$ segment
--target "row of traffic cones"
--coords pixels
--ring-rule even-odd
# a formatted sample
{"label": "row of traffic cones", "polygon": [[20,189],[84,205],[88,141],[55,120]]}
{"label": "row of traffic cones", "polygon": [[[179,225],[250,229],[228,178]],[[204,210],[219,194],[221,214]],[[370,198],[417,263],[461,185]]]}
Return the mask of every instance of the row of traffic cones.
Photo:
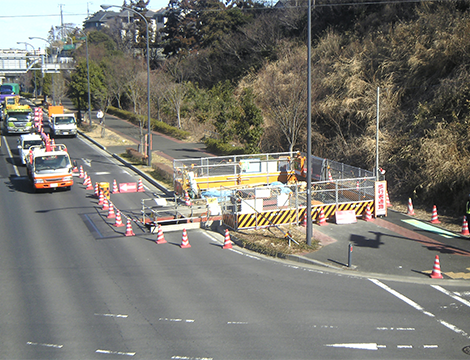
{"label": "row of traffic cones", "polygon": [[[317,224],[320,226],[322,226],[327,225],[325,215],[322,207],[321,206],[320,211],[318,216],[318,220]],[[307,214],[305,213],[302,221],[301,226],[306,227],[307,225]]]}
{"label": "row of traffic cones", "polygon": [[[322,206],[320,209],[317,225],[322,226],[327,225],[327,224],[324,212]],[[369,203],[368,205],[367,203],[366,210],[363,215],[363,219],[366,221],[373,221],[373,220]],[[306,227],[307,225],[307,214],[304,214],[303,220],[302,221],[301,226]]]}
{"label": "row of traffic cones", "polygon": [[[162,244],[167,243],[167,242],[164,237],[162,226],[158,223],[158,227],[156,244]],[[190,248],[191,246],[189,242],[189,241],[186,229],[183,229],[182,240],[181,245],[180,243],[180,248]],[[225,233],[224,244],[222,248],[225,249],[231,249],[232,247],[232,243],[230,237],[229,230],[227,229],[226,228]]]}

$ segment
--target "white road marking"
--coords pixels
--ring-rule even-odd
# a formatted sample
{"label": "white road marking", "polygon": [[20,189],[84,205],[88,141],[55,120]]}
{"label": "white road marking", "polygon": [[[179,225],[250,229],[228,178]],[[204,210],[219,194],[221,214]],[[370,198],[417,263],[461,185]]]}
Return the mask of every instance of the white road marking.
{"label": "white road marking", "polygon": [[397,345],[397,348],[400,349],[410,349],[414,347],[411,345]]}
{"label": "white road marking", "polygon": [[232,324],[241,325],[248,324],[248,322],[233,322],[230,321],[226,323],[228,324]]}
{"label": "white road marking", "polygon": [[464,299],[445,289],[440,286],[436,285],[431,285],[433,288],[447,295],[460,302],[469,307],[470,307],[470,301]]}
{"label": "white road marking", "polygon": [[425,349],[438,348],[438,345],[423,345],[424,350]]}
{"label": "white road marking", "polygon": [[177,318],[161,318],[157,319],[160,321],[177,322],[194,323],[195,321],[196,320],[190,319],[185,319],[185,320]]}
{"label": "white road marking", "polygon": [[406,303],[411,306],[417,310],[430,317],[435,318],[438,322],[454,332],[463,336],[470,339],[470,336],[466,332],[459,328],[441,319],[437,319],[435,315],[427,311],[422,307],[418,304],[405,296],[376,279],[367,279]]}
{"label": "white road marking", "polygon": [[59,349],[63,347],[63,345],[56,344],[42,343],[31,342],[27,342],[27,345],[38,346],[49,347],[53,348],[57,348]]}
{"label": "white road marking", "polygon": [[9,146],[4,136],[3,135],[4,142],[7,149],[8,154],[12,161],[12,165],[16,176],[19,177],[20,175],[18,169],[18,168],[15,164],[15,162]]}
{"label": "white road marking", "polygon": [[112,173],[108,172],[97,172],[95,173],[93,174],[98,176],[101,175],[108,175]]}
{"label": "white road marking", "polygon": [[171,359],[182,360],[213,360],[213,358],[199,357],[195,357],[177,356],[172,356]]}
{"label": "white road marking", "polygon": [[91,163],[93,161],[88,159],[82,158],[82,159],[82,160],[86,166],[91,167]]}
{"label": "white road marking", "polygon": [[395,328],[391,327],[392,328],[382,327],[377,327],[376,330],[382,330],[380,331],[388,330],[405,331],[415,331],[415,328],[403,328],[399,327]]}
{"label": "white road marking", "polygon": [[386,348],[386,346],[384,345],[379,345],[375,343],[339,343],[337,344],[325,344],[325,346],[329,347],[342,348],[346,348],[364,350],[372,350],[376,351],[380,348]]}
{"label": "white road marking", "polygon": [[126,352],[114,351],[108,350],[98,349],[94,352],[98,353],[107,354],[118,355],[133,356],[137,353],[133,352]]}
{"label": "white road marking", "polygon": [[128,316],[129,315],[121,314],[102,314],[96,313],[93,315],[98,316],[108,317],[123,318],[127,318]]}

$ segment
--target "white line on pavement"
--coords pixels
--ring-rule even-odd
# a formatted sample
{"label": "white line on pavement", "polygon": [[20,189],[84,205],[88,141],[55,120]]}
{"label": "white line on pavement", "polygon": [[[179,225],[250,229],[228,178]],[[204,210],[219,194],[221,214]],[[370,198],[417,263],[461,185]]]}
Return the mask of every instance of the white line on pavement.
{"label": "white line on pavement", "polygon": [[447,295],[460,302],[469,307],[470,307],[470,301],[464,299],[445,289],[440,286],[436,285],[431,285],[433,288]]}
{"label": "white line on pavement", "polygon": [[435,315],[427,311],[417,303],[410,299],[376,279],[367,279],[370,281],[380,287],[384,290],[395,296],[417,310],[430,317],[435,318],[438,322],[454,332],[463,336],[470,339],[469,335],[461,329],[441,319],[437,319]]}

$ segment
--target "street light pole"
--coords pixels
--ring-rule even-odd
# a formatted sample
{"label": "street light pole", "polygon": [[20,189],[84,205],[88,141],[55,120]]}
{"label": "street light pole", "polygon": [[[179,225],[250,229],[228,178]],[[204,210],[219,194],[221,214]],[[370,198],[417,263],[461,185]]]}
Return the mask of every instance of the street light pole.
{"label": "street light pole", "polygon": [[[54,77],[55,71],[52,74],[52,95],[53,105],[55,105],[55,92]],[[38,37],[29,37],[30,40],[37,39],[43,40],[43,41],[47,42],[50,46],[50,47],[52,51],[53,47],[52,43],[48,40],[44,38]],[[57,70],[55,68],[54,66],[54,70]],[[55,63],[54,59],[53,62],[54,63]]]}
{"label": "street light pole", "polygon": [[[35,101],[37,98],[37,86],[36,73],[34,70],[34,95]],[[31,46],[33,49],[33,53],[35,56],[35,48],[32,44],[25,42],[17,42],[17,44],[25,44],[25,50],[27,50],[27,45]]]}
{"label": "street light pole", "polygon": [[147,142],[148,166],[151,166],[152,159],[151,150],[151,129],[150,106],[150,79],[149,48],[149,25],[147,19],[143,15],[131,8],[123,6],[111,5],[106,5],[104,4],[100,7],[105,10],[114,7],[128,10],[140,16],[144,21],[146,25],[146,38],[147,60],[147,108],[148,112],[147,116],[148,124],[148,138]]}

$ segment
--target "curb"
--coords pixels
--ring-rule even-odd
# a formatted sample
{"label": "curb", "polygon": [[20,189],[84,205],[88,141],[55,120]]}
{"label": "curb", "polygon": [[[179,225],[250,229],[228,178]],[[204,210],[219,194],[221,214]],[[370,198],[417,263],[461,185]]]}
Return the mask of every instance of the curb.
{"label": "curb", "polygon": [[168,190],[168,189],[159,183],[154,179],[125,160],[118,155],[114,153],[109,152],[106,147],[102,145],[79,130],[78,133],[83,137],[106,152],[111,156],[133,171],[138,174],[150,183],[168,196],[173,196],[173,192]]}

